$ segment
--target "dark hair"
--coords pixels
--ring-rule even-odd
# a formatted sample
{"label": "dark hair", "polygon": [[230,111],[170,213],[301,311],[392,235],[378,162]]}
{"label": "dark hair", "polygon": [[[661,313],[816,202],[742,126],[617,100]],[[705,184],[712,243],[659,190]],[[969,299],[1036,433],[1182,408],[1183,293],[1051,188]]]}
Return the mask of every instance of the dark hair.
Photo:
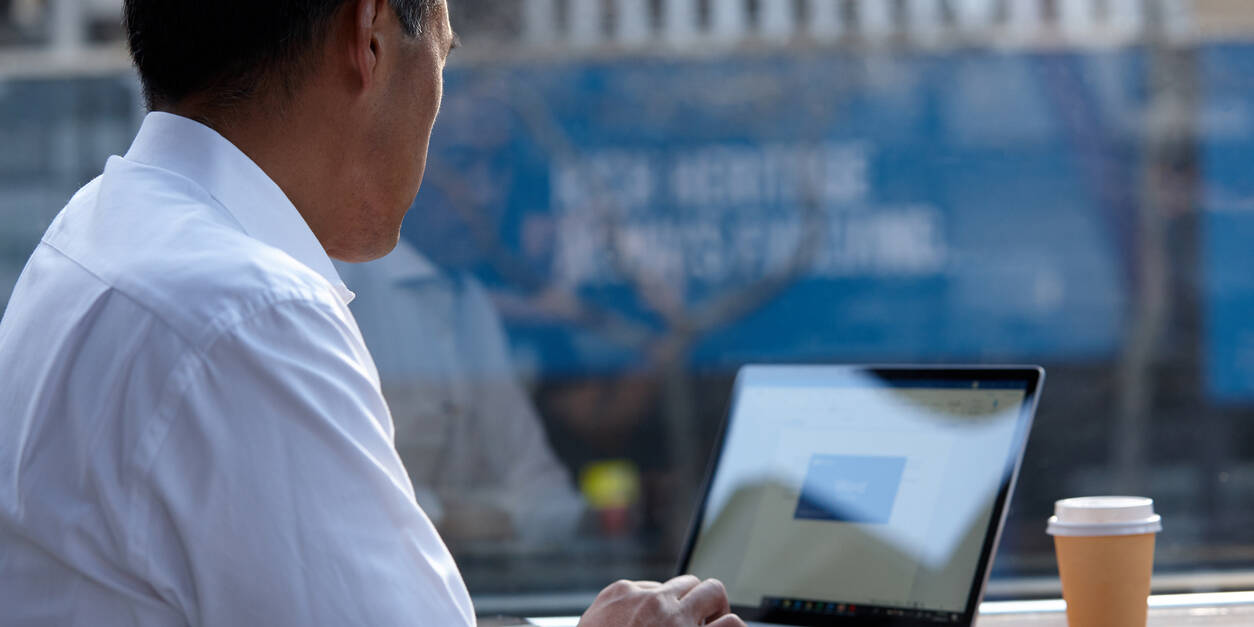
{"label": "dark hair", "polygon": [[[324,37],[334,13],[349,0],[124,0],[124,19],[130,51],[143,85],[145,98],[150,109],[166,107],[193,95],[203,95],[211,107],[226,107],[248,100],[264,85],[274,84],[291,92],[307,74],[313,45]],[[407,35],[420,35],[431,10],[440,0],[388,0]]]}

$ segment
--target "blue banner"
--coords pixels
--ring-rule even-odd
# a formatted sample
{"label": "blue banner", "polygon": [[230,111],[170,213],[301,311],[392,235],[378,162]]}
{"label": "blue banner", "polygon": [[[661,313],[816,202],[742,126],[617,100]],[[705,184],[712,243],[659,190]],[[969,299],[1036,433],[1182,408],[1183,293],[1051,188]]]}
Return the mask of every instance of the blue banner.
{"label": "blue banner", "polygon": [[1037,55],[969,51],[935,55],[866,57],[833,52],[691,60],[634,59],[578,63],[459,67],[448,71],[445,104],[433,138],[426,179],[404,234],[442,266],[474,272],[493,290],[517,351],[551,374],[630,368],[677,350],[699,367],[728,367],[747,361],[846,360],[1086,360],[1107,358],[1118,348],[1132,277],[1137,154],[1135,121],[1144,106],[1143,56],[1138,51]]}
{"label": "blue banner", "polygon": [[1202,54],[1203,109],[1200,119],[1203,183],[1203,285],[1206,307],[1206,369],[1208,390],[1214,399],[1224,402],[1254,401],[1254,177],[1251,173],[1254,168],[1254,45],[1232,45],[1208,48]]}

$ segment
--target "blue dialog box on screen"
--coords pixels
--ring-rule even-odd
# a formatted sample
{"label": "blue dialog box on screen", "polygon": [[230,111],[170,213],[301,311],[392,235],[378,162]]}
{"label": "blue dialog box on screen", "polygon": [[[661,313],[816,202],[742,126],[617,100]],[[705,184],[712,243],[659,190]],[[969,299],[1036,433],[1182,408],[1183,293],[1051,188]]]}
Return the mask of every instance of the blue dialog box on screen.
{"label": "blue dialog box on screen", "polygon": [[795,519],[823,520],[838,522],[880,524],[889,522],[906,463],[905,457],[829,455],[816,455],[811,458],[794,516]]}

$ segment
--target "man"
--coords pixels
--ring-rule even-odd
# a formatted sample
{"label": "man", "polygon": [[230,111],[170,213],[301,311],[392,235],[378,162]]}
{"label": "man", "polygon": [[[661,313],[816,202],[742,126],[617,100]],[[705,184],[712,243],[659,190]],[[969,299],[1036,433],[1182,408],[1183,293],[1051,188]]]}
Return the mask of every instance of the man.
{"label": "man", "polygon": [[[445,547],[418,506],[392,443],[392,426],[373,364],[346,304],[353,296],[338,279],[329,257],[356,262],[379,257],[396,245],[401,218],[417,191],[441,94],[443,64],[454,43],[443,0],[126,0],[128,39],[152,112],[125,157],[111,157],[102,175],[80,190],[51,225],[18,281],[0,329],[0,623],[12,625],[472,625],[470,598]],[[663,584],[621,582],[607,588],[583,617],[583,625],[738,625],[720,583],[684,577]]]}
{"label": "man", "polygon": [[337,272],[357,295],[350,307],[379,373],[381,388],[394,420],[396,447],[413,481],[419,505],[434,523],[447,543],[508,540],[512,546],[550,544],[572,537],[586,510],[584,502],[574,489],[568,472],[554,455],[540,419],[514,373],[503,326],[484,287],[470,275],[441,269],[402,238],[391,254],[363,264],[336,264]]}

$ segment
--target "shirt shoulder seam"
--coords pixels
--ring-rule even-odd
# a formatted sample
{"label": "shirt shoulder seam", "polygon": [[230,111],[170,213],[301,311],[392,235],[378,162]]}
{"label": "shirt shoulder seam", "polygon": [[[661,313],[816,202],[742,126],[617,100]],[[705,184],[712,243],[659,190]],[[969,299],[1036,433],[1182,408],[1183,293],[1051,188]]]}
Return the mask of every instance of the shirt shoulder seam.
{"label": "shirt shoulder seam", "polygon": [[265,309],[285,303],[299,302],[326,307],[325,298],[320,298],[315,289],[292,286],[285,289],[265,291],[263,296],[239,309],[225,311],[215,316],[199,330],[200,336],[196,338],[189,337],[178,325],[123,288],[105,279],[76,258],[45,238],[42,243],[74,264],[100,284],[145,312],[186,345],[189,350],[196,352],[204,352],[223,334],[236,325],[258,314]]}
{"label": "shirt shoulder seam", "polygon": [[135,306],[141,309],[168,330],[188,347],[194,347],[194,343],[180,331],[177,326],[169,322],[166,318],[142,301],[116,285],[106,280],[77,258],[64,250],[47,238],[41,240],[41,244],[45,245],[72,263],[98,283],[104,286],[110,291],[122,297]]}

